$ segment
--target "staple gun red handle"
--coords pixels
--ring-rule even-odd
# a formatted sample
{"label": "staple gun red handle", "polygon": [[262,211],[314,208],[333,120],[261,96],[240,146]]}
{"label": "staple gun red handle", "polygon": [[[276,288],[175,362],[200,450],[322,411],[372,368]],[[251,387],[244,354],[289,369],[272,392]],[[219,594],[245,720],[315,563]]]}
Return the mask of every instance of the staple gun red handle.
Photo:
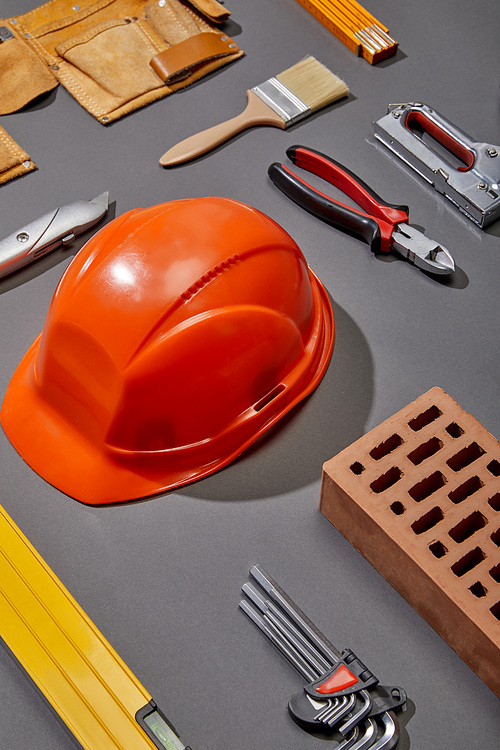
{"label": "staple gun red handle", "polygon": [[452,154],[463,163],[460,165],[456,166],[457,171],[465,172],[469,170],[474,166],[475,160],[475,154],[472,148],[465,143],[459,141],[460,133],[458,130],[454,133],[450,133],[446,127],[447,121],[441,121],[435,113],[433,120],[424,112],[420,110],[413,110],[409,112],[404,120],[404,126],[413,133],[427,133]]}

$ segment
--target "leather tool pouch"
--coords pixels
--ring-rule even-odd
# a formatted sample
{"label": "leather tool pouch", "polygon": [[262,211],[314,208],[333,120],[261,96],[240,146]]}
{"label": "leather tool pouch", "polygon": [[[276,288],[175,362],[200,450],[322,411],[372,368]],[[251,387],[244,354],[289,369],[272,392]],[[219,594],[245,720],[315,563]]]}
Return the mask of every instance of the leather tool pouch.
{"label": "leather tool pouch", "polygon": [[29,156],[12,138],[1,126],[0,129],[0,185],[14,178],[36,169],[36,166]]}
{"label": "leather tool pouch", "polygon": [[0,21],[0,80],[0,114],[17,111],[35,98],[61,83],[83,107],[102,123],[108,123],[138,108],[191,84],[205,75],[243,55],[235,42],[216,27],[227,19],[230,12],[215,0],[69,0],[50,0],[26,14]]}

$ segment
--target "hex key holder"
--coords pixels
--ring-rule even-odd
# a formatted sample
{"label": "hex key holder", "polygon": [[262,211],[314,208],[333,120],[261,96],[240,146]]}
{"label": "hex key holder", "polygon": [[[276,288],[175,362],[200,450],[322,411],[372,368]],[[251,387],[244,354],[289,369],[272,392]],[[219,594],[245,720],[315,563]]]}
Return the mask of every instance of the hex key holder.
{"label": "hex key holder", "polygon": [[328,734],[337,740],[337,750],[392,750],[399,740],[399,726],[394,711],[405,707],[406,692],[399,687],[382,687],[375,676],[350,649],[338,651],[259,564],[249,570],[255,583],[243,583],[242,590],[246,597],[240,601],[239,606],[307,681],[303,691],[291,697],[288,706],[292,718],[303,728],[311,732]]}

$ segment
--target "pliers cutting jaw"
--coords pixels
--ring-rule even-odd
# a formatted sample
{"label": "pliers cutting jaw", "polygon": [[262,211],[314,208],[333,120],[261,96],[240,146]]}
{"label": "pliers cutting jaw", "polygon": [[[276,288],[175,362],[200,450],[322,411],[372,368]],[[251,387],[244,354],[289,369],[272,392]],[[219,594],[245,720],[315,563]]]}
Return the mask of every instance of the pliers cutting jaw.
{"label": "pliers cutting jaw", "polygon": [[317,151],[301,146],[291,146],[286,152],[291,161],[299,167],[319,176],[342,191],[359,205],[362,210],[352,208],[315,189],[285,166],[276,162],[269,167],[268,173],[273,182],[289,197],[312,214],[343,231],[356,236],[368,243],[373,252],[388,252],[393,249],[421,269],[434,274],[451,274],[455,269],[453,258],[445,248],[409,225],[408,206],[389,204],[382,199],[365,183],[351,171],[331,158]]}
{"label": "pliers cutting jaw", "polygon": [[399,253],[415,265],[423,270],[431,273],[444,275],[452,273],[455,269],[454,261],[448,250],[423,234],[406,222],[395,227],[392,236],[392,247]]}

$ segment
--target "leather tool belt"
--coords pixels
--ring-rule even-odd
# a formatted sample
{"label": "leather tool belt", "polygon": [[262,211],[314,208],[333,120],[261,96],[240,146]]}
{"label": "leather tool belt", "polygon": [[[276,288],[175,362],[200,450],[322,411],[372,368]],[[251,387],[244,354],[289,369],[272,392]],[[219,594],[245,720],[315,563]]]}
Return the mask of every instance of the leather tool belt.
{"label": "leather tool belt", "polygon": [[51,0],[22,15],[0,20],[0,114],[15,112],[37,97],[51,90],[61,83],[84,108],[102,123],[107,124],[136,109],[189,85],[218,68],[242,56],[243,52],[233,40],[216,27],[227,19],[229,11],[215,0],[70,0]]}

